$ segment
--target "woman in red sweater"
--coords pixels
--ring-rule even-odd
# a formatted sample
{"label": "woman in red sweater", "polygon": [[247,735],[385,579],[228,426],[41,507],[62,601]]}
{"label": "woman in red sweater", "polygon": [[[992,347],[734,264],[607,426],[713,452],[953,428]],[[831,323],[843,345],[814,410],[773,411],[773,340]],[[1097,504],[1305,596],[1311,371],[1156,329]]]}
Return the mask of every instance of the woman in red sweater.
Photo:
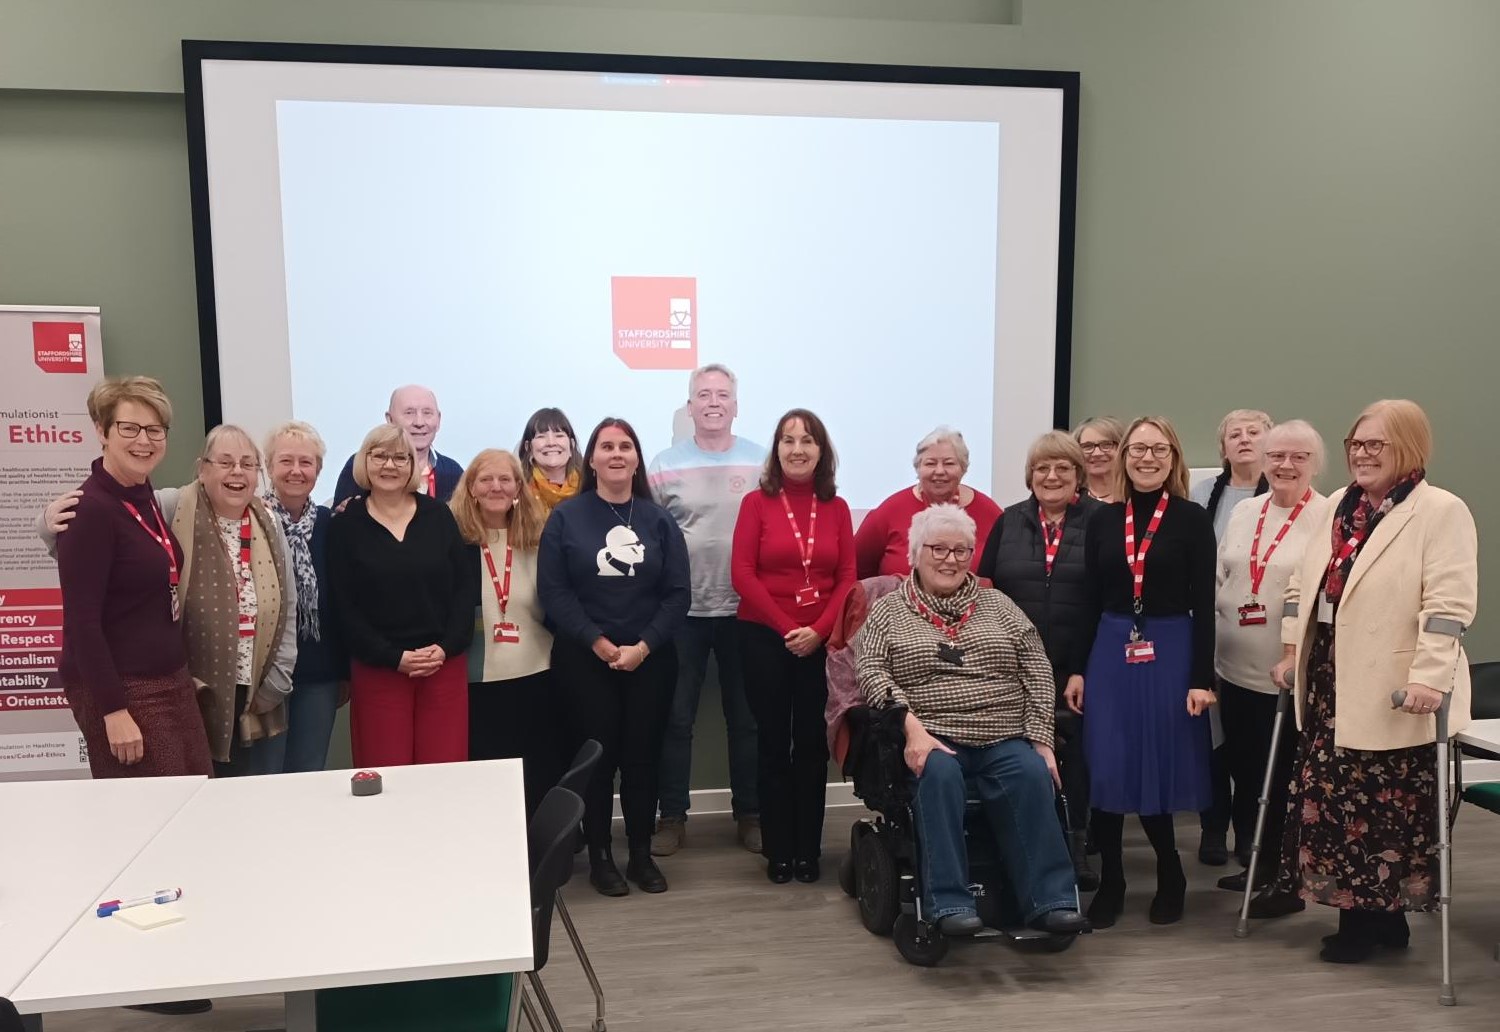
{"label": "woman in red sweater", "polygon": [[900,490],[887,498],[863,519],[855,540],[857,574],[861,579],[882,575],[905,576],[912,572],[908,555],[908,531],[914,516],[930,506],[951,503],[961,506],[976,523],[976,549],[972,566],[976,571],[989,533],[1003,511],[993,499],[961,482],[969,467],[969,452],[961,433],[949,427],[938,427],[918,443],[913,463],[918,479],[917,484]]}
{"label": "woman in red sweater", "polygon": [[738,595],[745,681],[758,724],[758,776],[764,854],[768,860],[768,877],[775,883],[818,880],[828,753],[824,715],[827,696],[824,645],[846,592],[855,582],[854,535],[849,507],[835,492],[836,457],[822,420],[805,409],[793,409],[781,418],[759,488],[743,499],[734,535],[731,565],[733,586]]}

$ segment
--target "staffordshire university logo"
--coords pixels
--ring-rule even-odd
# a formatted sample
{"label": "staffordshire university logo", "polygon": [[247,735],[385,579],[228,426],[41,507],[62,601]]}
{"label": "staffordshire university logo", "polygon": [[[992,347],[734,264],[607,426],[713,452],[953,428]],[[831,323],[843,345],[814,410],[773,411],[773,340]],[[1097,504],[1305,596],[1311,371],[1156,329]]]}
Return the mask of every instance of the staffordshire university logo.
{"label": "staffordshire university logo", "polygon": [[613,322],[613,352],[628,368],[647,370],[691,370],[697,367],[698,345],[695,314],[696,302],[696,277],[634,277],[618,276],[611,279]]}
{"label": "staffordshire university logo", "polygon": [[87,373],[83,323],[49,322],[33,321],[34,363],[45,373]]}

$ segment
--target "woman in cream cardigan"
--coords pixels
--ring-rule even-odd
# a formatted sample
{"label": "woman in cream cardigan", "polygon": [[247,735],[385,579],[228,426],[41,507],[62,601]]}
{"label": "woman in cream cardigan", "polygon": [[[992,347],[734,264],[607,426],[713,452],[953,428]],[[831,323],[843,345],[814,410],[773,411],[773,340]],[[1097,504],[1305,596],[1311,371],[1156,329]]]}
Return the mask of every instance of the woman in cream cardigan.
{"label": "woman in cream cardigan", "polygon": [[[1298,910],[1307,899],[1340,909],[1339,931],[1323,940],[1322,960],[1357,964],[1381,948],[1405,948],[1409,936],[1404,912],[1436,907],[1435,845],[1437,838],[1435,711],[1450,696],[1450,732],[1462,731],[1469,722],[1469,675],[1460,637],[1473,620],[1477,604],[1477,534],[1472,516],[1460,498],[1424,480],[1432,445],[1431,423],[1411,400],[1385,400],[1364,409],[1344,443],[1353,483],[1333,496],[1288,587],[1282,625],[1284,656],[1272,673],[1277,682],[1290,678],[1303,737],[1293,769],[1280,875],[1273,892],[1251,911],[1266,916]],[[1406,690],[1405,712],[1392,710],[1391,695],[1397,688]]]}

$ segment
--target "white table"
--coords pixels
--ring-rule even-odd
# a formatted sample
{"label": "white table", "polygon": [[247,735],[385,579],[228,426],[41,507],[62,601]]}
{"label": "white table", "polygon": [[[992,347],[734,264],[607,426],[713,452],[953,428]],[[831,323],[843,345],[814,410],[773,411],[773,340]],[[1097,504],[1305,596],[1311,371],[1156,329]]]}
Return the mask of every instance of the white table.
{"label": "white table", "polygon": [[287,993],[288,1029],[312,1028],[314,989],[525,971],[533,966],[522,766],[517,760],[386,768],[381,796],[352,797],[348,771],[213,780],[192,798],[104,891],[104,897],[137,895],[168,886],[182,886],[181,923],[143,932],[89,912],[78,920],[14,993],[14,1003],[25,1013],[267,993]]}
{"label": "white table", "polygon": [[188,801],[209,783],[203,776],[98,781],[82,780],[0,783],[0,824],[6,841],[0,848],[0,995],[13,995],[17,987],[85,913],[94,921],[93,912],[117,876]]}
{"label": "white table", "polygon": [[1473,720],[1465,731],[1454,736],[1460,744],[1468,745],[1500,753],[1500,719]]}

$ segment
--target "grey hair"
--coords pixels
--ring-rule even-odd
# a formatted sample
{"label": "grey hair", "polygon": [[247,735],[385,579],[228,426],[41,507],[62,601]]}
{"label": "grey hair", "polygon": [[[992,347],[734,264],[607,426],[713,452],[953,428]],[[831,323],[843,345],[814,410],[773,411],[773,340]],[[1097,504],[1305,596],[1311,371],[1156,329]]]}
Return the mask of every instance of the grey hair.
{"label": "grey hair", "polygon": [[963,472],[967,472],[970,460],[969,450],[961,433],[957,430],[947,426],[939,426],[925,436],[918,442],[913,460],[914,469],[919,468],[923,452],[938,444],[947,443],[953,447]]}
{"label": "grey hair", "polygon": [[258,463],[261,458],[261,453],[253,440],[245,430],[234,424],[219,424],[208,431],[199,459],[203,462],[210,461],[215,450],[226,438],[237,438],[243,441]]}
{"label": "grey hair", "polygon": [[933,538],[946,533],[957,533],[962,535],[971,548],[975,545],[977,531],[975,520],[960,506],[950,503],[931,506],[919,511],[912,519],[908,535],[908,559],[911,566],[915,569],[921,548]]}
{"label": "grey hair", "polygon": [[689,388],[689,399],[695,393],[697,384],[700,378],[711,373],[717,373],[726,377],[730,382],[732,394],[737,398],[738,384],[736,375],[726,366],[720,363],[708,363],[693,370],[690,375]]}
{"label": "grey hair", "polygon": [[1326,460],[1325,444],[1319,432],[1307,421],[1299,419],[1293,419],[1275,425],[1266,433],[1263,444],[1266,450],[1270,450],[1273,441],[1283,441],[1290,439],[1306,444],[1312,458],[1311,475],[1315,477],[1323,471]]}

